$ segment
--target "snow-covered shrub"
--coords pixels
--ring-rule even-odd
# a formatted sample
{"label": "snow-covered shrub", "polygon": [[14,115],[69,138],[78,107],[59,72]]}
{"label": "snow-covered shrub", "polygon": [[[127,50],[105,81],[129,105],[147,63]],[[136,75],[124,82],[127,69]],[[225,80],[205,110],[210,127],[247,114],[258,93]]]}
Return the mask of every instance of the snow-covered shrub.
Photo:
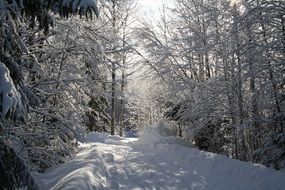
{"label": "snow-covered shrub", "polygon": [[158,128],[155,126],[149,126],[151,127],[146,127],[142,132],[141,136],[137,142],[136,144],[140,145],[147,144],[157,144],[158,141],[159,143],[160,138],[162,138],[161,134],[159,132]]}
{"label": "snow-covered shrub", "polygon": [[173,130],[177,127],[174,125],[170,124],[165,121],[160,121],[160,122],[152,126],[146,127],[141,133],[140,137],[135,144],[138,145],[147,145],[154,146],[158,144],[178,144],[184,146],[192,146],[191,143],[188,142],[184,139],[178,137],[176,131],[177,133],[177,130]]}
{"label": "snow-covered shrub", "polygon": [[138,141],[139,144],[156,144],[154,143],[160,141],[161,138],[170,137],[174,137],[177,135],[177,131],[176,127],[167,123],[165,122],[167,121],[159,121],[158,123],[152,126],[146,127],[145,128],[142,132],[141,136]]}
{"label": "snow-covered shrub", "polygon": [[168,123],[165,121],[159,121],[156,125],[157,130],[160,135],[166,137],[172,136],[176,136],[177,134],[177,126],[173,125],[175,124],[170,124],[168,121]]}

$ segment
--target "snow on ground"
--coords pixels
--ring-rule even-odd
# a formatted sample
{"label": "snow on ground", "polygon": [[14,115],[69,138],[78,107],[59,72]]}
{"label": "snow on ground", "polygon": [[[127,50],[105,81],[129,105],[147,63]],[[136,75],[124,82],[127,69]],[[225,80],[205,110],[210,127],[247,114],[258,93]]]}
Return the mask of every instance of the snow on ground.
{"label": "snow on ground", "polygon": [[284,189],[285,185],[285,174],[260,165],[238,161],[219,155],[198,150],[192,147],[183,146],[182,141],[178,141],[173,137],[161,137],[159,133],[156,129],[150,128],[138,140],[135,138],[122,138],[118,136],[110,136],[106,134],[94,133],[86,137],[88,143],[81,144],[82,150],[74,160],[49,170],[44,174],[39,174],[37,178],[43,189],[81,189],[85,190],[98,189],[107,189],[114,190],[118,189],[127,190],[138,189],[154,190],[158,189],[169,190],[230,190],[269,190],[267,189],[275,190]]}

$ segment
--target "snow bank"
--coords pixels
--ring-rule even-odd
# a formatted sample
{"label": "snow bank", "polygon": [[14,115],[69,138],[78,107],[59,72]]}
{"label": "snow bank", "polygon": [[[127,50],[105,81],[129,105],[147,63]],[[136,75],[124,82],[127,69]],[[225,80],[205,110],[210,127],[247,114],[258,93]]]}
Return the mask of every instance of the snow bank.
{"label": "snow bank", "polygon": [[[232,189],[242,190],[246,189],[257,190],[269,190],[267,189],[282,190],[285,186],[285,175],[281,172],[264,166],[259,164],[254,164],[233,159],[220,155],[208,152],[205,152],[192,147],[181,146],[182,143],[176,138],[162,137],[159,133],[156,127],[146,129],[141,138],[135,144],[135,148],[146,154],[154,156],[149,160],[160,162],[160,161],[168,163],[175,162],[180,165],[186,171],[195,175],[199,175],[203,180],[197,183],[198,187],[193,183],[193,189],[214,189],[225,190]],[[185,182],[185,187],[191,183],[190,179]]]}
{"label": "snow bank", "polygon": [[192,146],[184,139],[183,139],[176,137],[177,128],[174,126],[164,124],[166,123],[161,122],[151,127],[145,128],[140,137],[135,144],[138,145],[147,145],[166,144],[177,144],[185,146]]}
{"label": "snow bank", "polygon": [[80,142],[79,150],[82,150],[77,155],[75,159],[64,164],[49,169],[43,174],[37,174],[36,178],[41,186],[43,190],[76,190],[80,189],[84,190],[107,189],[114,189],[118,184],[111,180],[107,180],[110,178],[110,172],[107,168],[108,163],[114,162],[114,156],[112,152],[106,153],[102,151],[101,147],[111,147],[112,150],[117,145],[126,145],[130,142],[134,140],[134,138],[124,138],[117,136],[112,136],[106,133],[93,132],[88,134],[85,139],[85,142]]}
{"label": "snow bank", "polygon": [[40,174],[36,177],[43,190],[48,190],[52,189],[55,190],[62,189],[76,190],[80,189],[84,190],[93,189],[103,189],[107,182],[106,177],[108,177],[108,173],[104,163],[104,159],[103,155],[101,155],[96,151],[96,147],[92,147],[83,151],[77,155],[76,159],[67,163],[61,165],[50,169],[43,174]]}

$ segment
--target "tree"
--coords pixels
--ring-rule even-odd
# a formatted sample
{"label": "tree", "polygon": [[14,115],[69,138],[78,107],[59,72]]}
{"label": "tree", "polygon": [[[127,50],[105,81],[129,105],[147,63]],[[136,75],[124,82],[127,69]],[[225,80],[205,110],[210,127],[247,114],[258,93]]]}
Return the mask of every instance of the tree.
{"label": "tree", "polygon": [[272,165],[278,169],[282,167],[279,161],[283,159],[284,150],[280,152],[283,140],[284,110],[282,94],[285,90],[282,81],[285,77],[281,74],[284,69],[283,34],[283,23],[284,4],[279,1],[273,2],[265,1],[241,1],[233,3],[225,0],[208,1],[210,0],[199,1],[195,0],[191,1],[177,0],[175,8],[170,11],[169,21],[161,20],[156,28],[147,23],[143,22],[136,32],[142,43],[142,47],[146,49],[145,56],[147,60],[145,64],[160,83],[165,83],[166,87],[163,92],[167,97],[163,103],[156,103],[162,109],[167,108],[165,115],[168,119],[176,121],[178,125],[187,127],[184,136],[190,137],[192,142],[202,149],[219,153],[245,161],[261,162],[262,153],[268,158],[271,151],[275,150],[279,152],[277,156],[272,159],[263,160],[266,165]]}
{"label": "tree", "polygon": [[[13,2],[6,0],[1,2],[0,7],[1,19],[1,39],[1,62],[3,62],[9,71],[13,81],[14,82],[9,84],[13,86],[18,90],[21,95],[22,102],[16,102],[23,105],[17,107],[17,113],[25,112],[26,106],[30,103],[26,102],[27,97],[24,91],[23,76],[20,65],[29,65],[29,70],[37,66],[38,62],[36,56],[30,52],[30,46],[35,45],[33,41],[31,41],[38,31],[36,30],[30,34],[28,34],[28,41],[26,42],[22,36],[24,35],[22,30],[26,28],[17,27],[17,23],[21,22],[21,18],[24,18],[24,22],[31,25],[26,29],[31,30],[35,25],[37,20],[37,28],[47,33],[52,23],[52,18],[48,11],[51,10],[58,12],[64,17],[68,17],[71,13],[73,14],[77,13],[81,15],[92,16],[93,11],[97,16],[99,12],[95,2],[91,0],[83,1],[79,1],[76,5],[71,7],[74,3],[74,1],[44,1],[46,2],[38,1],[15,1]],[[14,113],[9,116],[21,118],[18,113],[17,117]],[[43,40],[41,37],[37,43],[41,44]],[[1,101],[1,105],[5,105],[5,102]],[[8,111],[14,107],[7,107]],[[3,118],[7,115],[2,112]],[[14,93],[15,98],[16,100],[18,96]],[[3,69],[7,74],[9,74]]]}
{"label": "tree", "polygon": [[[88,0],[82,1],[64,1],[14,1],[6,0],[0,2],[0,23],[1,33],[0,41],[1,48],[0,55],[0,73],[1,95],[0,104],[1,110],[0,125],[1,129],[0,132],[1,147],[4,147],[1,153],[1,168],[5,168],[6,175],[2,176],[9,184],[1,182],[1,186],[15,188],[27,187],[31,189],[38,189],[24,162],[19,160],[24,159],[29,165],[43,170],[58,162],[63,162],[62,158],[68,154],[72,146],[71,141],[74,137],[73,127],[68,126],[68,121],[55,112],[59,110],[45,111],[49,106],[58,104],[60,98],[56,92],[53,96],[53,101],[50,103],[47,97],[51,95],[42,90],[49,89],[42,83],[55,84],[51,89],[58,89],[62,80],[62,75],[60,72],[55,74],[54,81],[50,80],[44,81],[49,77],[44,76],[41,72],[48,68],[42,63],[48,63],[51,58],[49,53],[53,53],[53,47],[46,43],[47,35],[50,35],[49,29],[53,24],[53,17],[49,14],[49,10],[59,14],[63,17],[68,17],[72,14],[78,14],[81,16],[92,17],[94,12],[98,17],[98,9],[95,1]],[[66,52],[61,52],[54,57],[57,62],[61,56],[60,71],[67,59]],[[66,42],[62,49],[70,53],[71,48]],[[45,52],[47,46],[52,47],[50,52]],[[37,117],[41,116],[42,125],[36,125],[41,123]],[[10,164],[9,162],[14,163],[18,162],[18,165]],[[61,126],[59,132],[56,128]],[[67,41],[69,34],[64,39]],[[39,107],[46,105],[41,110]],[[47,60],[41,60],[46,56]],[[51,147],[57,147],[55,151]],[[46,148],[43,152],[41,148]],[[16,176],[15,172],[20,174]],[[48,154],[49,150],[52,154]],[[14,129],[16,125],[17,130]]]}
{"label": "tree", "polygon": [[[126,55],[130,50],[130,46],[125,42],[128,41],[126,32],[128,29],[128,23],[131,15],[134,9],[135,5],[133,0],[122,0],[120,1],[109,1],[105,4],[103,17],[110,21],[108,24],[109,32],[108,41],[108,45],[106,49],[106,55],[107,61],[110,65],[110,80],[111,88],[109,97],[110,101],[110,132],[113,136],[116,131],[116,125],[121,126],[122,122],[120,121],[122,116],[121,113],[122,108],[120,107],[123,103],[119,100],[122,100],[122,95],[120,98],[120,91],[124,90],[124,87],[126,83],[124,78],[125,74],[122,74],[124,79],[120,80],[117,73],[124,73],[125,66],[127,60]],[[120,135],[122,131],[119,127]],[[120,89],[118,88],[121,81]]]}

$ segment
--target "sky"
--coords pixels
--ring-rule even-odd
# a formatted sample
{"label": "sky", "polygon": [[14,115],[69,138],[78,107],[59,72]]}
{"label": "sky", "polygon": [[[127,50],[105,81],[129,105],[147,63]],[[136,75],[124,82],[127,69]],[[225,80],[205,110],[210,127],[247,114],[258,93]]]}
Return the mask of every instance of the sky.
{"label": "sky", "polygon": [[[138,0],[138,6],[137,4],[138,12],[138,16],[148,20],[149,21],[157,20],[160,18],[163,5],[165,5],[165,7],[174,7],[174,0]],[[145,70],[143,69],[139,69],[135,68],[136,72],[131,76],[130,77],[131,81],[129,81],[128,90],[132,93],[136,93],[140,95],[140,96],[145,94],[145,93],[152,83],[142,76],[146,75],[144,74]],[[144,51],[140,49],[141,53]]]}
{"label": "sky", "polygon": [[[138,0],[138,4],[141,12],[147,14],[147,16],[153,16],[157,17],[159,16],[159,12],[163,4],[167,6],[165,7],[174,7],[174,0]],[[232,4],[237,2],[240,0],[229,0]]]}
{"label": "sky", "polygon": [[140,13],[149,17],[159,17],[160,15],[160,11],[163,5],[167,6],[165,7],[170,7],[174,5],[174,0],[138,0],[138,3],[139,11],[142,12]]}

